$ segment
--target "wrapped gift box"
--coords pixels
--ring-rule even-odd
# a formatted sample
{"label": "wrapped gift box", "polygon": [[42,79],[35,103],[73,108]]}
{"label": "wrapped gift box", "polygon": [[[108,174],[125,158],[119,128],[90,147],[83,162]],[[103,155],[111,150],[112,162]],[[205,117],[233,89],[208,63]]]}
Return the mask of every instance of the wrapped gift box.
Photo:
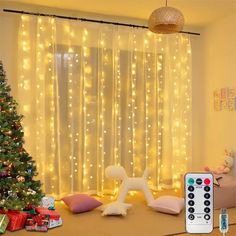
{"label": "wrapped gift box", "polygon": [[25,225],[28,226],[32,226],[37,224],[37,225],[41,226],[46,225],[46,227],[49,223],[49,215],[42,215],[38,214],[40,215],[31,216],[27,219]]}
{"label": "wrapped gift box", "polygon": [[44,225],[44,226],[33,225],[31,226],[25,226],[25,229],[28,231],[32,231],[43,232],[47,232],[48,231],[48,227]]}
{"label": "wrapped gift box", "polygon": [[53,197],[46,196],[42,198],[40,206],[44,208],[54,208],[55,206],[55,201]]}
{"label": "wrapped gift box", "polygon": [[39,226],[47,225],[46,226],[49,224],[49,215],[42,215],[41,214],[33,216],[33,221]]}
{"label": "wrapped gift box", "polygon": [[30,217],[26,220],[25,229],[28,231],[33,231],[46,232],[48,229],[49,219],[49,215],[43,215],[39,214],[39,215],[32,216]]}
{"label": "wrapped gift box", "polygon": [[0,233],[4,233],[8,225],[9,221],[9,219],[7,215],[5,214],[0,214]]}
{"label": "wrapped gift box", "polygon": [[62,225],[62,221],[61,217],[57,220],[49,220],[49,224],[48,227],[49,229],[57,227]]}
{"label": "wrapped gift box", "polygon": [[7,229],[7,230],[12,231],[20,230],[20,229],[24,228],[25,224],[28,214],[24,212],[17,211],[13,211],[9,210],[7,213],[7,215],[9,218],[9,223]]}
{"label": "wrapped gift box", "polygon": [[60,214],[56,211],[47,209],[47,208],[38,207],[35,209],[37,210],[35,211],[41,215],[49,215],[49,219],[52,220],[59,220],[60,216]]}

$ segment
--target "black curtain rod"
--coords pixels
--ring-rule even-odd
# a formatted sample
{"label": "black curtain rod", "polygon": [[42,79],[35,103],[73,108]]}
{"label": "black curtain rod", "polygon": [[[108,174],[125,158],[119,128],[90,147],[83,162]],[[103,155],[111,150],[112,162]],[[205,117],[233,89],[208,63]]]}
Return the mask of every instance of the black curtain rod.
{"label": "black curtain rod", "polygon": [[[74,17],[59,15],[52,14],[40,13],[30,12],[17,10],[7,9],[3,9],[4,12],[6,12],[20,14],[31,15],[47,17],[60,18],[60,19],[75,20],[84,21],[98,23],[105,24],[109,24],[122,26],[138,28],[148,29],[148,27],[143,25],[128,24],[124,23],[116,22],[106,21],[91,19],[86,18]],[[180,31],[180,33],[188,34],[193,35],[200,35],[200,33],[191,32],[185,31]]]}

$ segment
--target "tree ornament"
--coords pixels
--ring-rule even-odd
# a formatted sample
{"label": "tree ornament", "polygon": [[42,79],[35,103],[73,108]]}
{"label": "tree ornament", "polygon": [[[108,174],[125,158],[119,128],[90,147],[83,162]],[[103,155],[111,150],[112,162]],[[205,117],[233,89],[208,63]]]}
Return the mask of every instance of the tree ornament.
{"label": "tree ornament", "polygon": [[15,122],[12,126],[13,128],[14,126],[16,130],[17,129],[21,127],[20,123]]}
{"label": "tree ornament", "polygon": [[8,166],[9,171],[13,166],[13,163],[9,163]]}
{"label": "tree ornament", "polygon": [[31,169],[33,168],[29,168],[27,171],[29,175],[31,175],[33,170]]}
{"label": "tree ornament", "polygon": [[6,131],[6,135],[10,135],[8,136],[12,135],[12,131],[10,129],[7,133]]}
{"label": "tree ornament", "polygon": [[36,193],[37,192],[29,188],[27,192],[27,195],[35,195]]}
{"label": "tree ornament", "polygon": [[0,201],[0,205],[4,205],[6,201],[7,200],[3,199]]}
{"label": "tree ornament", "polygon": [[6,192],[8,193],[8,197],[16,198],[17,197],[17,193],[12,191],[11,189],[10,191]]}
{"label": "tree ornament", "polygon": [[5,178],[10,176],[10,174],[12,167],[12,163],[10,164],[6,163],[8,162],[3,162],[3,166],[1,163],[0,168],[0,178]]}
{"label": "tree ornament", "polygon": [[19,148],[19,153],[22,154],[24,150],[23,148]]}
{"label": "tree ornament", "polygon": [[21,176],[17,176],[16,178],[18,182],[25,182],[25,177]]}
{"label": "tree ornament", "polygon": [[9,174],[6,170],[5,170],[3,171],[1,171],[0,174],[0,178],[5,178],[10,175]]}

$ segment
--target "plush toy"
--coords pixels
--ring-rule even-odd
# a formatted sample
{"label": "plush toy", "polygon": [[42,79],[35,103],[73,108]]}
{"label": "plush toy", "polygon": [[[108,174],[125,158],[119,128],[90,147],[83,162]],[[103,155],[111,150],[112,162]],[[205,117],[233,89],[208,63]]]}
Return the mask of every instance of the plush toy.
{"label": "plush toy", "polygon": [[153,196],[148,186],[147,181],[148,174],[148,170],[146,169],[142,177],[128,177],[124,168],[120,166],[108,166],[105,171],[107,177],[109,177],[122,180],[122,183],[120,187],[118,196],[117,201],[118,202],[123,203],[125,200],[127,193],[131,190],[142,190],[146,199],[147,203],[149,203],[154,200]]}
{"label": "plush toy", "polygon": [[208,166],[204,167],[204,170],[209,172],[213,172],[215,174],[226,174],[230,172],[234,164],[234,158],[233,151],[231,150],[229,151],[225,149],[225,156],[224,163],[216,168],[217,169],[210,169]]}

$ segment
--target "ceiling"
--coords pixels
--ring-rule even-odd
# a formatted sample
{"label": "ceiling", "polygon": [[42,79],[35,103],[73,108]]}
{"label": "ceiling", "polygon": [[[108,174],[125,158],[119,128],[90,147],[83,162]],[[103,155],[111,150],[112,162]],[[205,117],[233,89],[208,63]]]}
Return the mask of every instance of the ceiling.
{"label": "ceiling", "polygon": [[[28,4],[35,5],[40,5],[45,7],[49,7],[80,11],[113,16],[128,17],[135,18],[143,20],[147,20],[149,16],[153,10],[162,6],[165,5],[165,0],[9,0],[6,2],[12,2]],[[186,25],[193,26],[200,26],[200,27],[208,25],[221,18],[232,13],[236,10],[236,0],[168,0],[168,5],[178,8],[182,11],[185,16]]]}

